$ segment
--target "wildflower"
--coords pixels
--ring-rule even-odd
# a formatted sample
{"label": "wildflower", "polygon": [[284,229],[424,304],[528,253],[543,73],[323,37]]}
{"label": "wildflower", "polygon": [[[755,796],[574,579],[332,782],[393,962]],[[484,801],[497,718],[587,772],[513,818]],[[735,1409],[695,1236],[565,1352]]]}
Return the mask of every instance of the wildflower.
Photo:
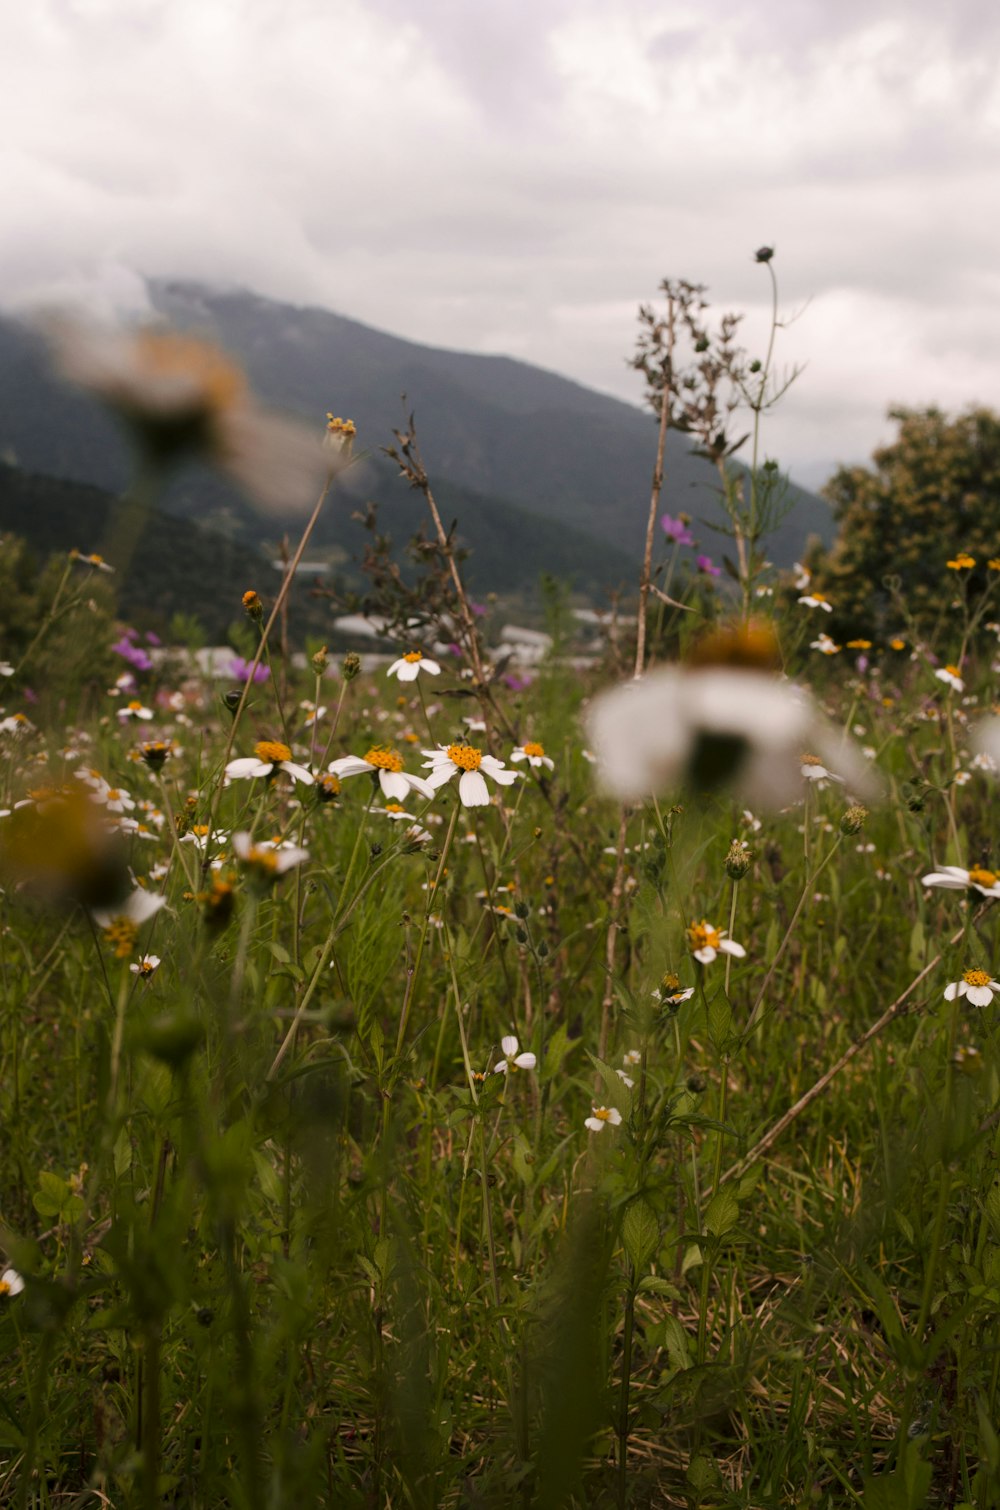
{"label": "wildflower", "polygon": [[683,514],[674,519],[669,514],[665,514],[661,517],[660,524],[667,537],[677,545],[692,546],[696,543],[687,526],[690,522],[689,518]]}
{"label": "wildflower", "polygon": [[91,801],[104,806],[109,813],[122,814],[135,810],[136,803],[124,789],[113,787],[102,780],[101,784],[92,791]]}
{"label": "wildflower", "polygon": [[435,676],[440,674],[441,668],[437,662],[423,655],[421,651],[415,650],[406,653],[387,668],[387,676],[394,677],[401,682],[415,681],[421,671]]}
{"label": "wildflower", "polygon": [[258,593],[254,589],[249,589],[243,593],[241,601],[243,608],[247,615],[254,621],[260,623],[264,616],[264,605]]}
{"label": "wildflower", "polygon": [[0,732],[17,736],[24,736],[35,732],[35,727],[24,713],[16,713],[0,720]]}
{"label": "wildflower", "polygon": [[634,1088],[635,1082],[633,1078],[629,1076],[624,1069],[620,1068],[616,1070],[617,1077],[622,1081],[626,1088],[630,1090]]}
{"label": "wildflower", "polygon": [[737,958],[743,958],[746,954],[745,948],[726,936],[727,930],[718,930],[706,921],[689,925],[687,932],[688,938],[694,959],[705,965],[712,963],[721,952]]}
{"label": "wildflower", "polygon": [[976,563],[975,558],[963,551],[958,554],[955,559],[947,560],[947,568],[956,571],[972,569]]}
{"label": "wildflower", "polygon": [[554,768],[554,761],[546,755],[543,747],[539,742],[527,741],[521,746],[514,749],[510,758],[512,764],[527,760],[532,768],[546,767],[551,772]]}
{"label": "wildflower", "polygon": [[426,798],[433,797],[433,789],[424,778],[410,774],[403,769],[403,761],[398,752],[387,746],[372,746],[363,757],[347,756],[336,759],[329,764],[328,771],[342,780],[360,774],[377,774],[381,790],[385,799],[403,801],[413,789]]}
{"label": "wildflower", "polygon": [[461,772],[459,783],[459,797],[463,806],[469,807],[489,805],[490,797],[484,774],[502,786],[511,786],[522,773],[508,770],[502,762],[467,743],[457,743],[421,752],[429,758],[423,764],[431,770],[426,783],[435,791],[449,781],[457,772]]}
{"label": "wildflower", "polygon": [[158,956],[150,954],[144,954],[137,963],[132,963],[129,967],[130,972],[145,980],[149,979],[160,965],[161,961]]}
{"label": "wildflower", "polygon": [[[861,831],[869,815],[867,808],[860,804],[851,804],[840,818],[840,832],[846,836],[854,835]],[[870,850],[875,846],[867,846]]]}
{"label": "wildflower", "polygon": [[340,793],[341,787],[339,778],[335,774],[325,773],[316,778],[315,789],[317,800],[321,803],[334,802]]}
{"label": "wildflower", "polygon": [[344,656],[341,667],[342,674],[344,681],[350,681],[356,678],[362,669],[360,656],[355,652],[349,652]]}
{"label": "wildflower", "polygon": [[847,648],[861,651],[865,651],[872,648],[872,641],[862,638],[855,638],[847,642]]}
{"label": "wildflower", "polygon": [[153,711],[143,705],[139,699],[133,699],[125,706],[117,710],[117,719],[123,723],[133,720],[150,721],[154,716]]}
{"label": "wildflower", "polygon": [[122,657],[136,670],[144,672],[151,670],[153,666],[152,660],[148,653],[140,647],[135,645],[129,635],[125,633],[118,642],[111,646],[111,650]]}
{"label": "wildflower", "polygon": [[252,670],[253,684],[260,684],[268,680],[270,676],[270,668],[261,661],[254,667],[252,662],[235,655],[229,664],[226,674],[234,681],[245,682],[250,678]]}
{"label": "wildflower", "polygon": [[49,335],[62,375],[97,394],[131,430],[148,460],[161,465],[193,455],[221,469],[268,508],[293,508],[311,498],[328,468],[319,441],[300,424],[265,410],[251,398],[242,371],[215,347],[190,336],[145,328],[132,331],[90,328],[65,316],[50,324]]}
{"label": "wildflower", "polygon": [[714,564],[709,556],[703,554],[696,557],[696,566],[699,573],[713,577],[719,577],[722,573],[722,568],[714,565]]}
{"label": "wildflower", "polygon": [[642,1052],[637,1049],[630,1049],[625,1052],[623,1056],[623,1064],[627,1068],[636,1066],[641,1064],[642,1060]]}
{"label": "wildflower", "polygon": [[991,1005],[994,993],[1000,991],[1000,983],[992,979],[987,971],[973,968],[964,971],[961,980],[947,984],[944,993],[945,999],[950,1001],[966,997],[971,1004],[978,1007],[985,1007]]}
{"label": "wildflower", "polygon": [[805,593],[809,587],[812,577],[811,571],[799,562],[795,562],[792,569],[794,574],[793,581],[793,585],[796,591],[800,593]]}
{"label": "wildflower", "polygon": [[936,678],[944,683],[954,690],[960,692],[964,691],[964,683],[958,667],[953,665],[947,665],[936,670],[934,674]]}
{"label": "wildflower", "polygon": [[694,994],[694,987],[683,989],[679,978],[674,972],[667,972],[661,979],[660,984],[652,991],[653,998],[662,1005],[676,1007],[689,998]]}
{"label": "wildflower", "polygon": [[830,636],[825,633],[820,633],[819,637],[810,643],[810,647],[817,650],[826,655],[833,655],[839,653],[841,648]]}
{"label": "wildflower", "polygon": [[520,1069],[533,1069],[536,1065],[536,1056],[530,1052],[518,1052],[519,1044],[518,1038],[512,1034],[501,1039],[501,1049],[505,1057],[496,1064],[495,1071],[499,1073],[510,1073]]}
{"label": "wildflower", "polygon": [[988,569],[992,571],[996,571],[1000,572],[1000,557],[995,557],[988,560],[987,565]]}
{"label": "wildflower", "polygon": [[213,875],[209,889],[197,893],[195,898],[201,909],[203,918],[207,925],[221,928],[228,922],[233,910],[235,899],[233,882],[235,878],[232,873]]}
{"label": "wildflower", "polygon": [[976,865],[967,870],[959,867],[947,865],[922,877],[922,884],[926,886],[960,890],[974,890],[985,896],[992,897],[1000,897],[1000,876],[992,871]]}
{"label": "wildflower", "polygon": [[250,833],[243,831],[233,834],[232,847],[239,860],[259,877],[272,881],[309,858],[309,851],[287,841],[269,840],[254,842]]}
{"label": "wildflower", "polygon": [[313,783],[314,777],[308,770],[292,761],[290,748],[281,742],[264,740],[255,744],[255,757],[243,757],[230,761],[225,768],[226,780],[263,777],[273,778],[282,770],[294,780],[308,785]]}
{"label": "wildflower", "polygon": [[142,744],[139,749],[139,756],[151,771],[156,772],[162,769],[164,764],[171,753],[171,746],[163,741],[150,741]]}
{"label": "wildflower", "polygon": [[744,878],[752,866],[754,856],[746,842],[737,839],[733,839],[727,852],[724,863],[727,875],[734,881],[738,881]]}
{"label": "wildflower", "polygon": [[142,887],[136,887],[123,904],[106,908],[91,908],[91,917],[102,930],[106,941],[118,959],[126,958],[133,950],[139,928],[156,914],[166,903],[165,896],[149,892]]}
{"label": "wildflower", "polygon": [[889,643],[891,649],[898,652],[905,650],[906,646],[906,641],[900,637],[894,637]]}
{"label": "wildflower", "polygon": [[114,568],[104,560],[103,556],[95,552],[85,554],[74,548],[69,551],[69,560],[109,573],[113,572]]}
{"label": "wildflower", "polygon": [[606,1124],[615,1127],[619,1126],[622,1120],[621,1113],[615,1107],[594,1106],[590,1117],[586,1118],[584,1125],[591,1131],[595,1133],[602,1132]]}
{"label": "wildflower", "polygon": [[303,723],[306,728],[312,727],[327,714],[327,706],[317,706],[307,699],[301,701],[299,705],[304,714]]}
{"label": "wildflower", "polygon": [[15,673],[15,667],[6,661],[0,661],[0,676],[7,678],[12,677]]}
{"label": "wildflower", "polygon": [[828,613],[832,612],[832,606],[829,601],[823,593],[817,591],[813,591],[799,597],[797,602],[811,608],[819,608]]}
{"label": "wildflower", "polygon": [[781,807],[796,799],[801,789],[801,749],[810,748],[839,765],[851,790],[862,796],[877,789],[870,772],[838,732],[826,725],[807,693],[746,662],[668,667],[598,695],[588,716],[588,731],[604,788],[623,802],[636,802],[686,783],[705,793],[733,784],[752,807]]}
{"label": "wildflower", "polygon": [[809,781],[817,781],[828,779],[841,782],[842,778],[827,769],[817,755],[806,753],[801,756],[801,771],[803,778]]}
{"label": "wildflower", "polygon": [[13,1268],[8,1267],[0,1275],[0,1296],[7,1297],[13,1297],[21,1293],[25,1286],[24,1278]]}
{"label": "wildflower", "polygon": [[326,432],[324,440],[324,445],[336,454],[350,456],[356,432],[356,425],[352,420],[339,417],[328,412],[326,416]]}

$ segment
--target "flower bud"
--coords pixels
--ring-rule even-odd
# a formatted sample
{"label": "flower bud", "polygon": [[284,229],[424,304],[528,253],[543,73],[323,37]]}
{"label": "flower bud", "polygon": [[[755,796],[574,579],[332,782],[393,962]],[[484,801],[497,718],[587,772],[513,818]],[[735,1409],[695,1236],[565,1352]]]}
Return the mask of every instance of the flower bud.
{"label": "flower bud", "polygon": [[774,255],[774,249],[766,245],[759,248],[755,254],[755,261],[759,263],[769,263],[772,259]]}
{"label": "flower bud", "polygon": [[317,676],[322,676],[325,672],[329,664],[328,647],[324,645],[314,653],[311,659],[312,669]]}
{"label": "flower bud", "polygon": [[357,677],[361,670],[361,663],[360,656],[354,652],[348,652],[343,659],[341,669],[344,680],[349,682]]}
{"label": "flower bud", "polygon": [[250,618],[258,623],[262,621],[264,614],[264,605],[256,590],[249,589],[242,596],[242,604],[245,611]]}
{"label": "flower bud", "polygon": [[861,831],[869,815],[868,809],[860,804],[853,804],[845,811],[840,820],[840,832],[845,835],[854,835]]}
{"label": "flower bud", "polygon": [[524,901],[519,899],[515,902],[514,909],[516,916],[522,920],[526,919],[529,915],[530,911],[529,907]]}
{"label": "flower bud", "polygon": [[740,841],[735,838],[731,843],[725,859],[725,867],[727,875],[734,881],[739,881],[747,874],[753,863],[753,852]]}

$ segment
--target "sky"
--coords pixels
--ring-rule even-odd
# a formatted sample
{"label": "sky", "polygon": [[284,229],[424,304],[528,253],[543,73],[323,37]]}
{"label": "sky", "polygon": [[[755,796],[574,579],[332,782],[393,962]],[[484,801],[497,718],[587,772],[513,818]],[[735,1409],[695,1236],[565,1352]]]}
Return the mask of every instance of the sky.
{"label": "sky", "polygon": [[1000,10],[977,0],[752,0],[222,0],[33,0],[4,6],[0,27],[3,236],[0,240],[0,306],[79,302],[98,315],[143,308],[143,275],[190,278],[329,309],[421,343],[518,357],[639,404],[643,385],[627,364],[637,336],[636,312],[668,277],[706,284],[713,312],[743,312],[742,339],[751,356],[764,354],[771,286],[753,251],[770,244],[779,285],[778,371],[803,370],[764,424],[763,448],[806,485],[819,485],[838,463],[864,462],[892,433],[889,406],[1000,406]]}

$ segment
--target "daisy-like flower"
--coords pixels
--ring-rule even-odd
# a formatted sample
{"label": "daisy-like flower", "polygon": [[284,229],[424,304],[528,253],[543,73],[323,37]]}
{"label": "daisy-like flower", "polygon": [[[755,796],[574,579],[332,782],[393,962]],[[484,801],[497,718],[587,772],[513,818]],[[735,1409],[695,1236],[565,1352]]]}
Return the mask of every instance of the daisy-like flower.
{"label": "daisy-like flower", "polygon": [[550,771],[554,769],[554,761],[546,755],[543,747],[540,743],[533,741],[526,741],[523,745],[514,749],[510,757],[512,765],[526,760],[532,768],[536,769],[543,766]]}
{"label": "daisy-like flower", "polygon": [[460,772],[459,795],[462,805],[468,807],[489,805],[491,799],[484,776],[487,775],[500,786],[511,786],[523,773],[508,770],[502,762],[469,744],[457,743],[434,750],[423,750],[423,754],[428,757],[423,764],[431,770],[426,783],[435,791]]}
{"label": "daisy-like flower", "polygon": [[819,608],[828,613],[832,612],[832,606],[826,596],[820,592],[816,591],[805,594],[797,599],[798,603],[813,608]]}
{"label": "daisy-like flower", "polygon": [[796,591],[800,593],[804,593],[808,590],[812,577],[812,573],[804,566],[799,562],[795,562],[792,569],[794,574],[793,585]]}
{"label": "daisy-like flower", "polygon": [[505,1057],[496,1064],[495,1069],[496,1073],[510,1073],[522,1069],[534,1069],[536,1065],[536,1056],[530,1052],[518,1052],[519,1046],[518,1038],[514,1035],[509,1035],[501,1038],[501,1049]]}
{"label": "daisy-like flower", "polygon": [[926,886],[967,891],[976,890],[982,895],[990,897],[1000,897],[1000,875],[982,867],[974,866],[967,870],[956,866],[943,866],[938,870],[922,877],[922,884]]}
{"label": "daisy-like flower", "polygon": [[328,771],[341,780],[359,774],[377,774],[383,796],[388,800],[405,801],[410,792],[415,790],[427,799],[433,797],[433,790],[429,782],[404,770],[402,758],[398,752],[387,746],[372,746],[363,757],[347,756],[336,759],[329,764]]}
{"label": "daisy-like flower", "polygon": [[308,770],[292,761],[290,748],[281,742],[268,740],[255,743],[255,757],[243,757],[230,761],[225,768],[226,780],[276,776],[280,771],[288,774],[294,780],[311,786],[315,778]]}
{"label": "daisy-like flower", "polygon": [[616,1127],[620,1125],[622,1120],[621,1114],[616,1107],[594,1106],[590,1117],[586,1118],[584,1125],[592,1132],[601,1133],[606,1125]]}
{"label": "daisy-like flower", "polygon": [[803,778],[809,781],[833,780],[841,783],[843,778],[827,769],[818,756],[806,753],[801,756],[801,771]]}
{"label": "daisy-like flower", "polygon": [[1000,992],[1000,983],[992,979],[986,970],[972,968],[964,971],[961,980],[947,984],[944,993],[945,999],[951,1001],[965,996],[971,1004],[978,1007],[985,1007],[991,1005],[994,993]]}
{"label": "daisy-like flower", "polygon": [[13,1297],[21,1293],[25,1286],[24,1278],[13,1268],[8,1267],[0,1275],[0,1297]]}
{"label": "daisy-like flower", "polygon": [[616,1070],[616,1074],[628,1090],[634,1089],[635,1080],[629,1076],[625,1070],[620,1068]]}
{"label": "daisy-like flower", "polygon": [[7,678],[12,677],[15,673],[15,667],[6,661],[0,661],[0,676]]}
{"label": "daisy-like flower", "polygon": [[688,927],[687,934],[693,957],[702,964],[711,964],[721,952],[742,959],[746,954],[745,948],[726,936],[727,930],[719,930],[703,919],[700,923],[694,923]]}
{"label": "daisy-like flower", "polygon": [[667,972],[662,978],[659,984],[651,993],[654,999],[662,1005],[675,1007],[691,997],[694,993],[694,987],[682,988],[679,977],[672,972]]}
{"label": "daisy-like flower", "polygon": [[688,528],[690,521],[687,517],[682,515],[675,518],[665,513],[660,520],[661,527],[668,539],[679,545],[693,546],[695,541]]}
{"label": "daisy-like flower", "polygon": [[136,804],[128,792],[123,789],[111,786],[106,782],[102,780],[101,784],[93,789],[91,797],[92,801],[105,807],[109,813],[123,814],[135,810]]}
{"label": "daisy-like flower", "polygon": [[71,560],[107,573],[112,573],[114,569],[101,555],[95,552],[89,553],[82,553],[75,548],[70,550],[69,555]]}
{"label": "daisy-like flower", "polygon": [[130,964],[129,969],[131,973],[135,974],[144,980],[148,980],[160,965],[161,961],[158,956],[151,954],[145,954],[136,962]]}
{"label": "daisy-like flower", "polygon": [[148,721],[154,717],[153,711],[143,705],[139,699],[132,699],[125,706],[118,709],[116,715],[119,721],[123,723],[133,720]]}
{"label": "daisy-like flower", "polygon": [[93,327],[65,316],[49,322],[48,335],[61,374],[100,397],[130,429],[148,458],[159,465],[194,455],[225,472],[267,508],[294,508],[311,499],[332,464],[319,439],[300,423],[266,410],[252,398],[242,371],[214,346],[187,335],[156,329],[121,330]]}
{"label": "daisy-like flower", "polygon": [[833,655],[839,653],[841,648],[831,637],[825,633],[820,633],[818,638],[810,643],[810,647],[826,655]]}
{"label": "daisy-like flower", "polygon": [[641,1064],[642,1060],[642,1052],[638,1049],[630,1049],[625,1052],[623,1056],[623,1065],[627,1068],[636,1066]]}
{"label": "daisy-like flower", "polygon": [[105,939],[117,958],[124,959],[132,952],[139,928],[156,914],[166,903],[165,896],[147,891],[142,887],[135,887],[125,903],[116,907],[91,909],[91,915],[94,921],[103,931]]}
{"label": "daisy-like flower", "polygon": [[387,676],[394,677],[401,682],[415,681],[421,672],[436,676],[440,674],[441,668],[437,662],[423,655],[421,651],[415,650],[406,653],[387,668]]}
{"label": "daisy-like flower", "polygon": [[275,879],[304,862],[309,856],[309,851],[287,841],[275,840],[254,841],[249,832],[242,831],[234,834],[232,840],[233,851],[241,862],[255,873],[269,879]]}
{"label": "daisy-like flower", "polygon": [[306,728],[310,728],[326,715],[328,709],[324,706],[317,706],[309,700],[302,700],[299,705],[303,712],[303,723]]}
{"label": "daisy-like flower", "polygon": [[635,803],[686,784],[702,792],[713,792],[732,784],[751,808],[781,808],[801,795],[801,751],[808,748],[842,772],[849,790],[862,800],[872,800],[878,793],[877,779],[842,733],[828,725],[806,692],[740,656],[742,643],[754,637],[734,635],[732,647],[721,646],[726,662],[664,668],[595,696],[588,717],[588,731],[604,789],[624,803]]}
{"label": "daisy-like flower", "polygon": [[961,552],[953,559],[948,560],[946,564],[948,569],[957,571],[964,570],[969,570],[975,567],[976,563],[975,558],[963,551]]}
{"label": "daisy-like flower", "polygon": [[963,693],[965,685],[958,667],[953,665],[947,665],[937,669],[934,673],[936,678],[944,683],[952,689]]}

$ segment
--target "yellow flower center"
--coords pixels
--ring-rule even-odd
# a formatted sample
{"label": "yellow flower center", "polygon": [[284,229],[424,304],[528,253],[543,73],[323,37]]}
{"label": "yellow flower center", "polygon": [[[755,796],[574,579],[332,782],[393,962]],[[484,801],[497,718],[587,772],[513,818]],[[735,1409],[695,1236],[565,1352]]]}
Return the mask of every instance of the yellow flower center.
{"label": "yellow flower center", "polygon": [[419,663],[422,659],[422,652],[418,651],[412,651],[405,654],[402,658],[405,662],[412,664]]}
{"label": "yellow flower center", "polygon": [[853,639],[847,642],[847,648],[862,650],[866,650],[870,648],[872,643],[866,639],[860,638],[858,639]]}
{"label": "yellow flower center", "polygon": [[140,962],[138,974],[145,978],[151,976],[155,968],[151,961],[147,959],[144,959]]}
{"label": "yellow flower center", "polygon": [[382,769],[392,772],[399,772],[403,770],[403,759],[397,752],[386,746],[374,746],[363,757],[368,764],[377,769]]}
{"label": "yellow flower center", "polygon": [[813,766],[822,766],[822,761],[815,754],[803,753],[800,758],[802,765]]}
{"label": "yellow flower center", "polygon": [[456,767],[465,771],[475,771],[479,769],[482,758],[482,752],[477,748],[464,744],[451,744],[447,750],[448,756]]}
{"label": "yellow flower center", "polygon": [[987,563],[988,569],[995,571],[1000,571],[1000,558],[991,558]]}
{"label": "yellow flower center", "polygon": [[974,558],[965,552],[960,552],[956,558],[947,562],[947,568],[954,570],[970,569],[974,567],[976,563]]}
{"label": "yellow flower center", "polygon": [[129,701],[127,706],[130,711],[136,711],[142,709],[142,704],[140,700],[134,699]]}
{"label": "yellow flower center", "polygon": [[826,595],[818,591],[812,591],[809,595],[815,602],[824,603],[828,601]]}
{"label": "yellow flower center", "polygon": [[988,986],[990,983],[990,977],[987,971],[979,969],[969,969],[963,972],[963,979],[965,983],[971,986],[976,987]]}
{"label": "yellow flower center", "polygon": [[706,948],[718,949],[721,942],[721,933],[704,920],[700,923],[692,924],[687,931],[692,950]]}
{"label": "yellow flower center", "polygon": [[209,825],[205,824],[193,824],[190,830],[191,834],[197,837],[204,837],[208,835],[209,831]]}
{"label": "yellow flower center", "polygon": [[662,995],[671,995],[679,990],[681,984],[679,976],[672,972],[666,972],[661,979],[659,988]]}
{"label": "yellow flower center", "polygon": [[969,869],[969,883],[990,888],[996,884],[997,878],[996,874],[989,870],[981,867],[976,866]]}
{"label": "yellow flower center", "polygon": [[136,339],[136,354],[139,367],[154,376],[175,376],[187,380],[196,379],[200,389],[200,399],[206,410],[218,413],[232,408],[245,392],[245,381],[242,373],[215,348],[197,339],[171,333],[142,331]]}
{"label": "yellow flower center", "polygon": [[104,931],[104,938],[118,959],[125,959],[132,953],[137,937],[137,929],[135,924],[126,918],[117,918]]}
{"label": "yellow flower center", "polygon": [[596,1119],[602,1122],[609,1120],[610,1116],[610,1110],[604,1106],[592,1108],[592,1116]]}
{"label": "yellow flower center", "polygon": [[322,776],[318,779],[316,786],[322,800],[328,800],[337,796],[341,790],[339,778],[334,774],[330,773]]}
{"label": "yellow flower center", "polygon": [[242,596],[242,604],[245,610],[249,612],[257,609],[261,604],[261,600],[258,594],[255,590],[251,589],[245,592]]}
{"label": "yellow flower center", "polygon": [[6,1295],[10,1294],[10,1286],[8,1282],[4,1280],[0,1280],[0,1295]]}
{"label": "yellow flower center", "polygon": [[902,651],[905,647],[905,641],[900,638],[895,638],[890,641],[890,648],[896,651]]}
{"label": "yellow flower center", "polygon": [[254,752],[260,761],[276,764],[291,760],[291,751],[289,747],[281,742],[264,740],[256,743],[254,747]]}
{"label": "yellow flower center", "polygon": [[385,812],[395,814],[402,813],[404,810],[402,804],[397,802],[387,802],[385,808]]}
{"label": "yellow flower center", "polygon": [[525,755],[529,757],[540,758],[544,756],[544,747],[539,742],[526,742],[522,747]]}

